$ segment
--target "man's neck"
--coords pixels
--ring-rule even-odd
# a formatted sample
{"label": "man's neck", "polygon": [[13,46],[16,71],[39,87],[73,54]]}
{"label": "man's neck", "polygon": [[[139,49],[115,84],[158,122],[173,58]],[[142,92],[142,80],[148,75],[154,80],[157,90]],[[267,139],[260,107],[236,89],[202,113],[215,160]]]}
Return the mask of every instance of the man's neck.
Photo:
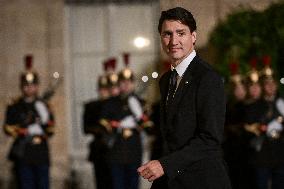
{"label": "man's neck", "polygon": [[180,60],[181,59],[177,60],[172,60],[172,63],[171,64],[174,68],[181,63],[184,59]]}
{"label": "man's neck", "polygon": [[193,48],[190,52],[191,53],[189,53],[184,57],[181,59],[172,59],[171,61],[171,65],[175,68],[177,66],[191,54],[194,50]]}
{"label": "man's neck", "polygon": [[171,63],[172,61],[171,65],[175,68],[176,67],[183,61],[191,54],[193,54],[191,53],[195,50],[193,48],[191,52],[190,50],[190,53],[189,53],[184,57],[181,59],[172,59],[172,60]]}
{"label": "man's neck", "polygon": [[25,102],[29,103],[33,102],[36,98],[36,96],[25,96],[24,99]]}
{"label": "man's neck", "polygon": [[266,101],[270,101],[271,102],[275,99],[275,95],[268,95],[264,96],[264,98]]}
{"label": "man's neck", "polygon": [[189,56],[189,53],[187,56],[182,59],[173,59],[171,64],[174,68],[178,66],[181,62]]}
{"label": "man's neck", "polygon": [[173,65],[171,69],[174,69],[172,68],[176,69],[177,72],[180,77],[182,77],[182,76],[192,61],[196,55],[196,53],[197,52],[193,51],[188,55],[177,65],[174,67]]}

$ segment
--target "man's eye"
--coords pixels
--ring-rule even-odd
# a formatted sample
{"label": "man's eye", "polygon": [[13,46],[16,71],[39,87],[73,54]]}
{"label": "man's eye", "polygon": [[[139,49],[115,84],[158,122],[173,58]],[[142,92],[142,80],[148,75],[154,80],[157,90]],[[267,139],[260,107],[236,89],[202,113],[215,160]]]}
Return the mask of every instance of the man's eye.
{"label": "man's eye", "polygon": [[185,32],[182,32],[178,33],[178,36],[184,36],[185,34]]}
{"label": "man's eye", "polygon": [[172,34],[165,32],[165,34],[164,32],[162,36],[164,37],[168,37]]}

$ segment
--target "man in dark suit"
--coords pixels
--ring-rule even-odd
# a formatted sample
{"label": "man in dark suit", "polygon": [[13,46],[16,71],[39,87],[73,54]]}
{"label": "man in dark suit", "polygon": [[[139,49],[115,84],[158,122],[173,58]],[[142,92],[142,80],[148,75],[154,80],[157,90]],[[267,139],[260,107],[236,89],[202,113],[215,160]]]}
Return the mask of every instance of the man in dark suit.
{"label": "man in dark suit", "polygon": [[160,80],[161,104],[161,130],[163,137],[165,149],[164,156],[157,160],[153,160],[138,168],[138,172],[141,176],[149,181],[154,181],[151,188],[167,188],[188,189],[231,189],[230,183],[222,156],[221,146],[223,131],[225,112],[225,96],[222,78],[205,62],[197,55],[194,49],[194,45],[196,40],[196,23],[191,13],[185,9],[178,7],[162,12],[158,27],[161,39],[163,49],[169,57],[172,65],[171,70],[165,73]]}

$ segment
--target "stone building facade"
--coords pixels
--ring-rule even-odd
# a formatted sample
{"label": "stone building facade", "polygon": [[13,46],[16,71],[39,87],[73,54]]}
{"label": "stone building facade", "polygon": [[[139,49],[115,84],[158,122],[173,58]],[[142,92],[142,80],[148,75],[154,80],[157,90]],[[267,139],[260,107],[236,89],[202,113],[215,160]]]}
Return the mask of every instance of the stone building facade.
{"label": "stone building facade", "polygon": [[[65,3],[64,0],[12,0],[8,1],[2,0],[0,2],[0,100],[0,123],[3,124],[5,105],[13,98],[19,95],[19,73],[24,70],[23,57],[27,54],[33,54],[34,58],[34,68],[40,73],[41,83],[41,93],[46,89],[51,81],[53,72],[59,72],[63,79],[55,95],[50,102],[56,115],[56,134],[51,140],[52,168],[51,167],[52,189],[62,189],[68,183],[72,170],[76,169],[76,158],[72,152],[73,148],[72,143],[76,142],[85,144],[85,142],[73,137],[72,124],[74,113],[71,105],[73,96],[70,94],[74,87],[73,83],[75,78],[70,73],[70,56],[65,52],[70,52],[70,43],[68,43],[68,31],[73,29],[66,26],[69,18],[66,14],[66,10],[70,5]],[[265,9],[270,3],[278,1],[266,0],[165,0],[161,0],[157,3],[154,3],[158,10],[163,10],[177,6],[181,6],[190,9],[198,22],[197,48],[203,49],[207,46],[208,35],[215,25],[227,15],[241,6],[248,7],[259,10]],[[0,131],[0,165],[1,169],[0,182],[0,188],[8,189],[11,178],[10,170],[11,164],[6,160],[6,156],[12,141]],[[158,41],[156,39],[154,48],[159,48]],[[91,6],[96,6],[96,4],[85,4],[86,7]],[[89,188],[88,184],[80,187],[83,188]],[[153,57],[151,53],[147,52],[149,57]],[[102,24],[107,24],[108,19]],[[86,175],[91,175],[87,170]],[[202,52],[206,57],[206,51]],[[128,6],[124,2],[123,6]],[[138,71],[141,67],[136,68]],[[82,169],[84,173],[84,165]],[[110,33],[113,31],[106,31]]]}

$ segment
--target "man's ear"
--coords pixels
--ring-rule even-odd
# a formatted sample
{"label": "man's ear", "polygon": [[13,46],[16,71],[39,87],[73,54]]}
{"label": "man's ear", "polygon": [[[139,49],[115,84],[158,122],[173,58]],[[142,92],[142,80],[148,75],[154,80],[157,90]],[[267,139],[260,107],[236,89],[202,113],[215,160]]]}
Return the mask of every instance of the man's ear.
{"label": "man's ear", "polygon": [[193,31],[191,35],[192,35],[192,40],[193,44],[195,44],[197,35],[197,32],[195,31]]}

